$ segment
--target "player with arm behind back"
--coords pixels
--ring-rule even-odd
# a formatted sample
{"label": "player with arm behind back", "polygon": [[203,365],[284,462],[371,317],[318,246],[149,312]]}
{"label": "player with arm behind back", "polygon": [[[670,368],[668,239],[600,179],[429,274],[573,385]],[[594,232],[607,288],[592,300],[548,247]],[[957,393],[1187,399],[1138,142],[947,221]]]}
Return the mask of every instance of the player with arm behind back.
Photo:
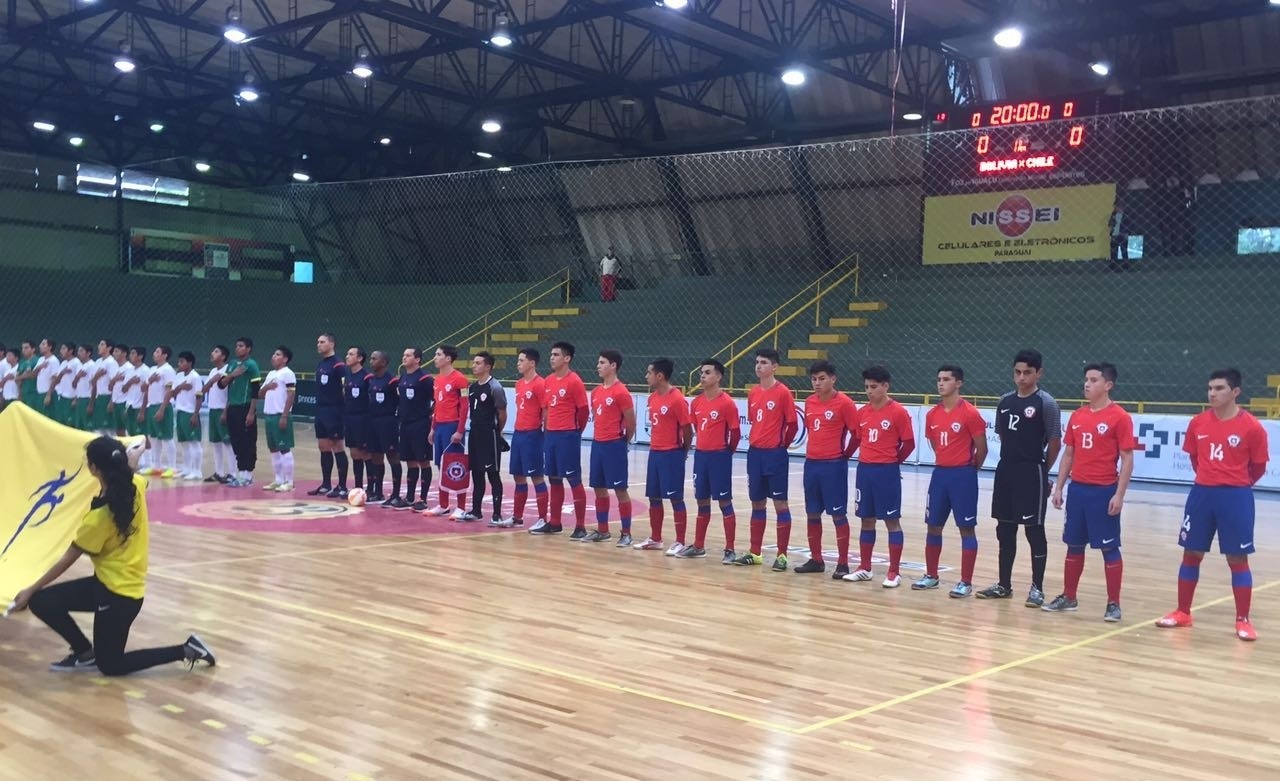
{"label": "player with arm behind back", "polygon": [[765,529],[767,501],[772,499],[775,511],[777,552],[771,570],[784,573],[788,567],[788,548],[791,530],[791,515],[788,502],[789,467],[788,448],[798,432],[796,403],[792,390],[777,380],[775,375],[780,359],[778,351],[766,348],[755,353],[755,373],[760,382],[748,392],[749,447],[747,453],[748,496],[751,503],[749,551],[738,558],[734,563],[743,566],[763,565],[762,547]]}

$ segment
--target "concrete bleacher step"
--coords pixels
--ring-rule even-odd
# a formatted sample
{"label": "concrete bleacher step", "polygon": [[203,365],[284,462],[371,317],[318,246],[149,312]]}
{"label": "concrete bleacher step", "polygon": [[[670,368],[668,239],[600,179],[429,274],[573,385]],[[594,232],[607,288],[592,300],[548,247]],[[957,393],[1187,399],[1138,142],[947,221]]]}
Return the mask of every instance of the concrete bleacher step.
{"label": "concrete bleacher step", "polygon": [[556,308],[537,308],[529,310],[529,316],[534,318],[539,317],[577,316],[582,314],[586,311],[580,307],[560,307]]}
{"label": "concrete bleacher step", "polygon": [[825,360],[829,358],[828,350],[815,348],[811,349],[801,348],[795,348],[787,350],[787,360]]}
{"label": "concrete bleacher step", "polygon": [[831,328],[854,328],[865,327],[869,322],[867,318],[855,317],[833,317],[828,319],[828,326]]}
{"label": "concrete bleacher step", "polygon": [[513,321],[509,324],[512,329],[523,330],[557,330],[560,326],[560,322],[551,320],[528,320],[526,321]]}
{"label": "concrete bleacher step", "polygon": [[851,312],[871,312],[884,311],[888,309],[888,303],[883,301],[869,302],[856,301],[848,303],[848,310]]}
{"label": "concrete bleacher step", "polygon": [[490,341],[498,343],[537,343],[541,338],[539,334],[535,333],[494,333],[489,336]]}
{"label": "concrete bleacher step", "polygon": [[800,377],[807,376],[808,368],[804,366],[784,365],[779,365],[775,372],[775,376],[790,377]]}
{"label": "concrete bleacher step", "polygon": [[1280,374],[1268,374],[1266,380],[1267,387],[1275,389],[1280,389]]}
{"label": "concrete bleacher step", "polygon": [[487,351],[495,356],[514,356],[518,354],[519,348],[515,346],[505,345],[491,345]]}
{"label": "concrete bleacher step", "polygon": [[849,333],[811,332],[808,339],[809,344],[847,344],[850,339]]}

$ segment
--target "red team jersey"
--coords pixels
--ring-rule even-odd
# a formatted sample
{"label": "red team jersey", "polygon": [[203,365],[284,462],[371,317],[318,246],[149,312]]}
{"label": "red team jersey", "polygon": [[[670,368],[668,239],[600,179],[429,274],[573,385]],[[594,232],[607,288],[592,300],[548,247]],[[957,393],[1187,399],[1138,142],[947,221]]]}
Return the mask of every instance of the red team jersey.
{"label": "red team jersey", "polygon": [[466,377],[455,368],[450,374],[435,377],[435,398],[434,419],[435,423],[447,423],[458,422],[464,419],[465,413],[468,408],[467,398],[469,383]]}
{"label": "red team jersey", "polygon": [[542,425],[542,411],[545,401],[545,383],[542,377],[535,375],[531,380],[519,379],[515,385],[516,407],[515,431],[533,431],[540,430]]}
{"label": "red team jersey", "polygon": [[904,407],[894,399],[889,399],[885,406],[878,410],[867,404],[860,408],[858,414],[858,434],[860,442],[860,462],[870,464],[890,464],[899,463],[901,443],[914,442],[913,424],[910,415]]}
{"label": "red team jersey", "polygon": [[1183,450],[1197,458],[1195,484],[1205,486],[1251,486],[1253,482],[1249,474],[1249,464],[1266,464],[1269,457],[1266,431],[1250,413],[1240,410],[1236,416],[1228,420],[1219,420],[1213,410],[1207,410],[1192,418],[1183,443]]}
{"label": "red team jersey", "polygon": [[601,442],[613,441],[624,438],[625,434],[624,412],[633,409],[633,401],[630,393],[622,382],[616,382],[610,386],[600,385],[593,389],[591,395],[592,414],[594,421],[594,441]]}
{"label": "red team jersey", "polygon": [[845,457],[847,437],[857,437],[858,413],[856,404],[844,392],[837,392],[831,399],[824,402],[815,394],[808,397],[805,402],[804,415],[808,433],[806,457],[815,460],[827,460]]}
{"label": "red team jersey", "polygon": [[975,442],[986,437],[986,424],[976,407],[962,398],[955,408],[948,412],[941,403],[932,408],[926,415],[925,434],[935,453],[935,465],[941,467],[953,467],[971,465]]}
{"label": "red team jersey", "polygon": [[790,388],[779,382],[767,390],[760,386],[753,387],[748,394],[749,446],[756,448],[767,449],[786,448],[791,444],[785,440],[784,431],[788,424],[794,425],[796,417],[795,408],[795,398]]}
{"label": "red team jersey", "polygon": [[691,423],[691,419],[688,404],[682,392],[673,385],[666,394],[651,393],[648,399],[648,411],[650,427],[650,451],[667,451],[679,449],[683,446],[681,439],[683,427]]}
{"label": "red team jersey", "polygon": [[1073,481],[1093,485],[1107,486],[1116,483],[1118,478],[1117,462],[1121,452],[1130,452],[1136,448],[1132,418],[1120,405],[1113,403],[1097,412],[1086,405],[1072,413],[1062,443],[1074,449],[1074,458],[1070,475]]}
{"label": "red team jersey", "polygon": [[696,434],[696,449],[700,451],[719,451],[727,448],[730,441],[730,431],[739,431],[740,425],[739,414],[736,402],[726,393],[722,392],[713,400],[708,400],[705,394],[697,395],[692,402],[692,417]]}
{"label": "red team jersey", "polygon": [[589,406],[585,386],[577,373],[570,371],[562,378],[552,374],[545,378],[545,405],[547,409],[546,431],[578,431],[577,410]]}

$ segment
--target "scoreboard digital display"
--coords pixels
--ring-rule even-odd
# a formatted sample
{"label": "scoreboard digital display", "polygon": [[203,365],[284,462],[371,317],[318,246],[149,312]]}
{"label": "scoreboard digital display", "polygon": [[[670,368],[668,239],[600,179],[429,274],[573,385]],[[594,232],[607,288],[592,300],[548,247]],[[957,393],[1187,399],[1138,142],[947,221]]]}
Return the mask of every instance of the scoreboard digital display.
{"label": "scoreboard digital display", "polygon": [[1002,102],[959,106],[939,117],[948,129],[970,131],[966,142],[973,161],[967,175],[981,178],[1000,178],[1022,175],[1048,174],[1071,166],[1083,160],[1087,153],[1092,127],[1086,120],[1099,113],[1104,95],[1094,95]]}

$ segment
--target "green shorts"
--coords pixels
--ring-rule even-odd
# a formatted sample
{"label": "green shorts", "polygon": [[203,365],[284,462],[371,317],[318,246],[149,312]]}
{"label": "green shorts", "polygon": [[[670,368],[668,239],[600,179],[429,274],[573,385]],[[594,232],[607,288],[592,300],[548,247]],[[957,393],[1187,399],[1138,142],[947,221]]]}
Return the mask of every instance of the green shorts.
{"label": "green shorts", "polygon": [[57,407],[58,397],[55,392],[49,396],[42,394],[38,394],[38,398],[37,409],[48,418],[52,420],[57,420]]}
{"label": "green shorts", "polygon": [[99,395],[94,400],[94,408],[90,426],[93,430],[107,430],[113,428],[114,422],[111,415],[108,411],[111,399],[109,394]]}
{"label": "green shorts", "polygon": [[73,427],[82,431],[88,431],[92,430],[92,421],[88,413],[88,405],[92,399],[80,397],[75,400],[75,405],[73,409]]}
{"label": "green shorts", "polygon": [[54,396],[54,409],[52,418],[58,422],[68,426],[75,427],[74,416],[75,412],[72,405],[72,398],[64,397],[55,393]]}
{"label": "green shorts", "polygon": [[111,415],[111,427],[118,432],[127,432],[129,429],[129,411],[127,405],[123,402],[115,403],[115,407]]}
{"label": "green shorts", "polygon": [[280,429],[279,425],[282,415],[264,415],[263,419],[267,444],[267,449],[271,452],[288,452],[294,448],[294,432],[293,419],[289,418],[284,430]]}
{"label": "green shorts", "polygon": [[41,395],[33,391],[31,392],[24,392],[20,393],[20,400],[31,409],[38,412],[43,410],[43,399]]}
{"label": "green shorts", "polygon": [[138,422],[138,415],[141,409],[130,406],[126,407],[125,418],[125,431],[130,436],[136,436],[144,434],[147,430],[145,423]]}
{"label": "green shorts", "polygon": [[224,413],[226,409],[216,409],[210,408],[208,415],[208,442],[213,443],[230,442],[230,438],[225,424],[221,421],[221,417]]}
{"label": "green shorts", "polygon": [[152,438],[160,440],[172,440],[174,436],[174,417],[172,407],[163,405],[164,414],[160,422],[156,422],[155,415],[162,409],[162,405],[149,405],[146,414],[146,432]]}
{"label": "green shorts", "polygon": [[[201,442],[201,437],[200,418],[198,413],[175,412],[176,426],[176,435],[177,441],[181,443],[192,442]],[[194,419],[194,428],[192,425]]]}

